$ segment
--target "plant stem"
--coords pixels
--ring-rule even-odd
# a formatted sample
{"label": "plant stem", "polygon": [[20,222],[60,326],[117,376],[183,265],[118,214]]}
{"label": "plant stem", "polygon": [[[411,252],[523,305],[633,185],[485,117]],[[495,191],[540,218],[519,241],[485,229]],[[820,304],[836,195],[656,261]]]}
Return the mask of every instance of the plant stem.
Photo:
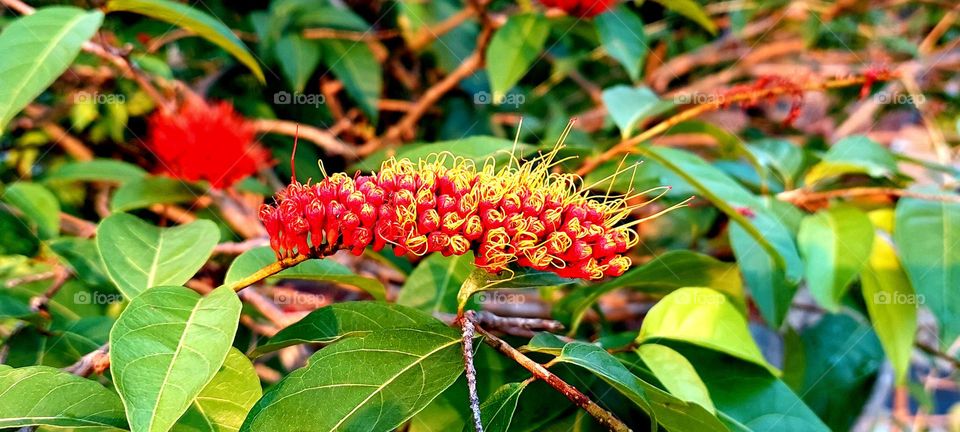
{"label": "plant stem", "polygon": [[818,192],[808,191],[801,189],[796,189],[784,192],[777,195],[778,199],[797,205],[815,201],[824,201],[835,198],[848,197],[881,196],[894,196],[953,203],[960,203],[960,196],[949,194],[942,194],[926,193],[902,189],[882,187],[855,187],[844,189]]}
{"label": "plant stem", "polygon": [[[621,153],[629,153],[637,145],[667,131],[681,122],[695,118],[702,114],[728,106],[733,103],[762,100],[769,97],[778,96],[795,92],[799,90],[804,92],[846,87],[866,84],[870,79],[865,76],[850,77],[805,84],[798,87],[788,86],[779,86],[760,89],[727,95],[719,95],[713,101],[691,107],[674,115],[633,137],[620,142],[598,156],[586,160],[576,173],[582,177],[592,171],[602,163],[610,160]],[[889,80],[897,77],[892,72],[875,76],[872,80],[877,82]]]}
{"label": "plant stem", "polygon": [[560,392],[577,406],[585,410],[601,424],[613,431],[621,432],[630,431],[629,427],[610,412],[602,408],[573,386],[567,383],[540,364],[534,361],[499,338],[480,327],[476,326],[475,331],[484,337],[485,342],[519,364],[532,373],[535,377],[544,381],[549,385]]}
{"label": "plant stem", "polygon": [[468,387],[469,401],[474,423],[474,430],[477,432],[483,432],[483,428],[480,409],[476,378],[477,373],[474,363],[473,339],[475,336],[475,325],[473,320],[474,316],[473,311],[467,311],[459,321],[462,329],[463,345],[462,344],[465,367],[465,371]]}
{"label": "plant stem", "polygon": [[296,265],[310,258],[309,256],[303,255],[299,255],[294,257],[281,260],[270,264],[250,275],[229,285],[231,289],[237,292],[249,286],[288,268]]}

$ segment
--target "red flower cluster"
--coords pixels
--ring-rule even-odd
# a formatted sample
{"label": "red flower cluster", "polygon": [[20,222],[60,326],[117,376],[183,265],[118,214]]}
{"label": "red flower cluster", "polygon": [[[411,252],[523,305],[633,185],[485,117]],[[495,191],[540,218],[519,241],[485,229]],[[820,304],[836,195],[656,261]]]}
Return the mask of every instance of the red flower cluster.
{"label": "red flower cluster", "polygon": [[416,165],[409,160],[387,160],[376,174],[351,178],[343,174],[334,175],[314,184],[295,182],[276,195],[276,206],[262,205],[260,214],[278,258],[306,255],[323,257],[343,247],[358,255],[371,243],[376,251],[391,243],[397,256],[409,254],[421,256],[433,252],[456,256],[474,250],[476,265],[492,273],[504,271],[510,263],[539,270],[552,271],[563,277],[593,279],[619,275],[629,268],[631,260],[622,254],[638,240],[635,231],[616,224],[630,212],[623,199],[593,200],[577,188],[573,174],[550,174],[548,157],[495,172],[491,164],[478,171],[470,160],[440,156]]}
{"label": "red flower cluster", "polygon": [[568,14],[584,18],[590,18],[610,10],[615,4],[617,0],[539,0],[542,4],[548,7],[561,9]]}
{"label": "red flower cluster", "polygon": [[256,172],[270,162],[269,153],[255,141],[255,130],[247,120],[237,113],[229,102],[208,103],[201,99],[194,97],[186,100],[175,113],[156,112],[148,120],[149,133],[147,144],[161,162],[160,171],[172,176],[188,181],[206,180],[215,188],[225,188]]}

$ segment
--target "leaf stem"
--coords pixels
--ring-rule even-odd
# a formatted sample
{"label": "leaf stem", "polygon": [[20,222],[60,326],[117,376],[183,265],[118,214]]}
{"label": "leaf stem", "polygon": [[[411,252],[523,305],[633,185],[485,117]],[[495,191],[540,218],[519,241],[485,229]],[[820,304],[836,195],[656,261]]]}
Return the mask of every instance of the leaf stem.
{"label": "leaf stem", "polygon": [[254,273],[235,282],[229,285],[233,291],[237,292],[249,286],[288,268],[296,265],[309,259],[311,257],[304,255],[297,256],[283,259],[270,264],[262,268]]}
{"label": "leaf stem", "polygon": [[[602,425],[613,431],[621,432],[630,431],[630,428],[613,414],[599,406],[583,393],[551,372],[542,365],[534,361],[517,350],[501,339],[480,327],[475,325],[476,332],[483,336],[485,342],[522,366],[533,374],[535,378],[542,380],[565,396],[576,405],[586,411]],[[469,316],[471,311],[468,311],[465,316]]]}

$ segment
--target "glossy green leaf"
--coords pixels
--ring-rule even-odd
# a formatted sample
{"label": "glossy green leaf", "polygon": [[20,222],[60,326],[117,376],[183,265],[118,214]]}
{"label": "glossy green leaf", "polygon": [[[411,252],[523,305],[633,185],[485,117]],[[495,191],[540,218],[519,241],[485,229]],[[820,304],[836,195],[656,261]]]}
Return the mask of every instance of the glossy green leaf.
{"label": "glossy green leaf", "polygon": [[148,176],[126,182],[118,188],[111,199],[110,206],[111,212],[124,212],[148,207],[154,204],[170,204],[190,202],[198,198],[202,192],[197,189],[177,179],[159,176]]}
{"label": "glossy green leaf", "polygon": [[796,145],[785,139],[778,139],[768,138],[752,141],[748,145],[749,151],[758,162],[762,166],[779,177],[783,181],[786,188],[792,188],[803,167],[804,159],[803,151]]}
{"label": "glossy green leaf", "polygon": [[862,135],[855,135],[843,139],[834,144],[824,156],[820,162],[812,167],[805,176],[805,183],[811,185],[822,180],[848,174],[864,174],[874,177],[889,177],[897,171],[896,161],[890,151],[876,142]]}
{"label": "glossy green leaf", "polygon": [[[393,430],[421,410],[458,378],[463,370],[460,332],[444,326],[431,326],[417,329],[390,329],[377,331],[363,337],[346,339],[320,350],[310,358],[307,366],[293,372],[265,393],[245,421],[241,431],[274,431]],[[323,401],[323,409],[314,409],[318,401]]]}
{"label": "glossy green leaf", "polygon": [[625,6],[621,5],[594,18],[594,23],[604,48],[610,56],[617,60],[627,71],[631,79],[635,81],[639,79],[643,65],[644,57],[647,53],[647,41],[642,20],[633,12]]}
{"label": "glossy green leaf", "polygon": [[831,311],[837,311],[848,287],[860,272],[869,257],[873,238],[873,227],[866,214],[852,206],[836,205],[805,218],[802,223],[797,238],[799,251],[804,259],[807,287],[820,305]]}
{"label": "glossy green leaf", "polygon": [[[792,237],[787,230],[774,220],[769,222],[769,232],[763,232],[756,225],[758,220],[772,218],[758,198],[719,170],[709,165],[702,159],[691,153],[666,147],[641,146],[636,148],[641,154],[657,161],[679,176],[699,192],[715,206],[743,228],[774,261],[778,267],[787,269],[798,278],[801,272],[800,261],[793,244]],[[743,208],[754,214],[750,219],[742,213]]]}
{"label": "glossy green leaf", "polygon": [[710,397],[709,392],[702,380],[688,360],[679,353],[667,346],[651,343],[639,346],[636,351],[640,358],[670,394],[682,400],[700,405],[711,413],[715,413],[716,409]]}
{"label": "glossy green leaf", "polygon": [[97,286],[107,286],[111,283],[99,253],[95,240],[76,237],[62,237],[46,242],[50,249],[60,257],[81,280],[90,285]]}
{"label": "glossy green leaf", "polygon": [[54,6],[37,9],[34,14],[16,19],[0,33],[0,50],[3,54],[0,64],[0,106],[0,134],[11,119],[38,96],[66,70],[80,52],[83,43],[90,39],[100,27],[104,15],[97,10],[89,11],[73,7]]}
{"label": "glossy green leaf", "polygon": [[[382,283],[376,280],[357,275],[343,265],[329,259],[311,259],[273,275],[270,279],[289,279],[327,281],[355,286],[367,292],[377,299],[381,300],[385,299],[385,288]],[[269,247],[264,246],[251,249],[238,256],[231,265],[226,274],[224,283],[228,285],[236,282],[277,261],[275,254]]]}
{"label": "glossy green leaf", "polygon": [[377,105],[382,92],[382,68],[371,50],[366,44],[354,41],[334,39],[326,39],[321,42],[324,63],[343,84],[346,92],[370,118],[373,123],[377,121],[379,110]]}
{"label": "glossy green leaf", "polygon": [[[493,432],[506,432],[510,430],[510,425],[512,421],[521,395],[527,385],[526,381],[522,382],[504,384],[486,400],[480,405],[481,415],[481,422],[484,431]],[[469,423],[464,430],[467,432],[473,431],[473,424]]]}
{"label": "glossy green leaf", "polygon": [[211,254],[220,237],[219,231],[213,221],[199,220],[191,223],[170,228],[157,227],[129,214],[117,213],[103,220],[98,227],[96,238],[102,261],[109,277],[127,299],[132,299],[149,288],[161,285],[174,285],[186,283],[204,264]]}
{"label": "glossy green leaf", "polygon": [[61,165],[44,178],[44,182],[55,181],[104,181],[122,184],[131,181],[141,179],[147,176],[147,172],[138,166],[127,162],[111,159],[95,159],[90,161],[70,162]]}
{"label": "glossy green leaf", "polygon": [[830,430],[806,404],[782,381],[770,375],[768,371],[754,365],[718,352],[691,347],[681,352],[694,366],[707,387],[721,419],[731,431],[743,432],[796,431],[825,432]]}
{"label": "glossy green leaf", "polygon": [[803,266],[790,231],[766,205],[763,201],[718,169],[691,153],[664,147],[641,146],[636,149],[643,155],[656,161],[680,177],[731,219],[730,234],[731,244],[747,285],[765,319],[777,327],[783,320],[803,271]]}
{"label": "glossy green leaf", "polygon": [[3,195],[4,200],[21,211],[37,228],[38,234],[41,239],[48,239],[54,237],[59,233],[60,223],[60,206],[56,197],[50,190],[39,184],[27,182],[17,182],[8,186]]}
{"label": "glossy green leaf", "polygon": [[420,262],[407,278],[397,299],[397,303],[430,312],[456,312],[457,306],[456,293],[474,267],[474,258],[472,253],[456,256],[446,257],[436,252]]}
{"label": "glossy green leaf", "polygon": [[250,69],[261,82],[266,82],[259,64],[233,31],[217,18],[185,4],[178,3],[168,0],[109,0],[106,8],[108,12],[131,12],[141,14],[185,29],[221,47]]}
{"label": "glossy green leaf", "polygon": [[80,377],[54,368],[43,366],[33,366],[15,369],[5,365],[0,365],[0,428],[15,428],[40,425],[78,428],[93,427],[125,429],[127,425],[124,415],[123,407],[117,395],[95,381]]}
{"label": "glossy green leaf", "polygon": [[960,213],[960,204],[909,198],[904,198],[897,203],[894,235],[902,263],[917,295],[915,299],[919,303],[927,306],[939,321],[940,338],[941,346],[945,348],[950,346],[960,333],[960,296],[956,295],[956,290],[960,283]]}
{"label": "glossy green leaf", "polygon": [[494,34],[486,50],[487,68],[494,100],[500,100],[525,75],[540,56],[549,33],[550,23],[546,18],[541,15],[533,13],[524,13],[509,16],[507,22],[500,28]]}
{"label": "glossy green leaf", "polygon": [[255,350],[250,356],[254,357],[292,345],[307,343],[329,344],[346,337],[363,336],[377,330],[396,328],[416,328],[431,324],[439,323],[432,315],[404,306],[367,301],[336,303],[313,311],[297,322],[283,329]]}
{"label": "glossy green leaf", "polygon": [[861,286],[863,298],[874,329],[893,367],[897,382],[902,384],[906,380],[917,330],[917,310],[920,304],[919,298],[915,293],[897,255],[894,245],[887,232],[877,231],[868,261],[861,275]]}
{"label": "glossy green leaf", "polygon": [[292,90],[296,92],[303,92],[308,80],[316,69],[321,59],[321,46],[317,41],[305,39],[298,34],[289,34],[280,38],[273,47],[275,56],[280,65],[281,70]]}
{"label": "glossy green leaf", "polygon": [[22,299],[4,291],[0,291],[0,319],[12,318],[17,319],[22,319],[29,318],[37,313],[30,308],[27,298]]}
{"label": "glossy green leaf", "polygon": [[735,265],[719,261],[709,256],[686,250],[668,252],[641,266],[632,268],[619,277],[597,285],[577,288],[562,298],[554,308],[554,315],[562,321],[569,324],[572,333],[578,328],[583,315],[601,296],[618,288],[628,288],[658,294],[664,294],[686,286],[700,286],[713,288],[728,295],[743,308],[743,286]]}
{"label": "glossy green leaf", "polygon": [[749,331],[746,319],[722,293],[706,288],[682,288],[669,294],[651,308],[644,320],[637,339],[637,343],[657,342],[663,339],[687,343],[707,348],[730,355],[766,368],[773,374],[780,373],[765,360]]}
{"label": "glossy green leaf", "polygon": [[250,360],[235,348],[231,348],[222,366],[210,382],[202,389],[191,405],[173,428],[173,432],[195,432],[204,431],[215,432],[238,431],[250,409],[262,395],[260,380]]}
{"label": "glossy green leaf", "polygon": [[850,396],[869,394],[884,360],[883,352],[876,336],[869,324],[846,314],[826,314],[814,325],[802,331],[801,338],[803,347],[804,379],[797,392],[810,408],[833,430],[851,430],[856,417],[853,413],[861,413],[867,398]]}
{"label": "glossy green leaf", "polygon": [[557,361],[575,365],[583,368],[596,375],[612,387],[642,408],[654,421],[662,425],[668,430],[725,431],[724,425],[713,415],[701,406],[685,402],[638,378],[614,357],[598,346],[582,342],[571,342],[564,347]]}
{"label": "glossy green leaf", "polygon": [[176,286],[153,287],[134,298],[118,319],[110,335],[110,359],[112,376],[125,408],[132,431],[168,431],[191,405],[195,399],[219,371],[231,347],[238,324],[241,302],[233,291],[225,287],[217,289],[202,297],[192,289]]}
{"label": "glossy green leaf", "polygon": [[673,102],[661,100],[653,91],[646,87],[632,87],[624,85],[617,85],[603,90],[602,99],[610,115],[621,132],[621,136],[625,138],[631,136],[635,126],[641,121],[665,112],[673,107]]}
{"label": "glossy green leaf", "polygon": [[697,23],[712,34],[717,34],[717,27],[704,10],[700,4],[693,0],[654,0],[666,8],[674,11],[688,18]]}
{"label": "glossy green leaf", "polygon": [[[480,167],[489,157],[501,164],[509,160],[512,152],[518,159],[533,152],[535,147],[527,144],[516,143],[512,140],[489,136],[471,136],[462,139],[429,143],[404,145],[389,153],[399,159],[407,158],[413,161],[424,159],[436,153],[447,153],[473,161]],[[388,159],[388,151],[382,151],[369,156],[352,168],[362,171],[376,171],[380,169],[382,161]],[[452,156],[447,156],[452,165],[453,160]]]}

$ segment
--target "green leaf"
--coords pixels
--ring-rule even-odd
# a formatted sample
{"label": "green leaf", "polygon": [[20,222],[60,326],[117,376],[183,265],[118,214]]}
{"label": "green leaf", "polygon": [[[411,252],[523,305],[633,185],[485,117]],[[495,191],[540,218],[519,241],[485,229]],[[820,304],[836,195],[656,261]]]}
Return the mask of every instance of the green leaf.
{"label": "green leaf", "polygon": [[4,53],[0,65],[0,113],[0,134],[11,119],[38,96],[66,70],[80,52],[83,43],[90,39],[100,27],[104,15],[98,11],[85,11],[79,8],[58,6],[37,9],[34,14],[18,18],[8,25],[0,35],[0,52]]}
{"label": "green leaf", "polygon": [[122,212],[149,207],[154,204],[169,204],[189,202],[198,198],[201,192],[192,186],[177,179],[160,176],[147,176],[142,178],[128,181],[120,186],[113,195],[110,204],[111,213]]}
{"label": "green leaf", "polygon": [[785,139],[766,138],[750,142],[748,147],[749,151],[761,166],[765,167],[781,179],[787,189],[792,189],[795,181],[803,168],[804,158],[803,151],[797,146]]}
{"label": "green leaf", "polygon": [[527,73],[541,53],[549,33],[550,23],[545,17],[534,13],[525,13],[510,16],[507,21],[494,35],[486,51],[487,68],[494,100],[501,100],[512,87]]}
{"label": "green leaf", "polygon": [[3,196],[4,200],[21,211],[29,220],[36,224],[40,239],[49,239],[57,236],[60,230],[60,206],[58,201],[51,191],[39,184],[26,182],[17,182],[10,185],[6,190]]}
{"label": "green leaf", "polygon": [[902,384],[906,381],[918,325],[917,321],[918,297],[915,293],[896,253],[895,247],[888,234],[879,230],[874,239],[869,259],[861,275],[861,285],[863,298],[874,329],[888,358],[892,364],[897,382]]}
{"label": "green leaf", "polygon": [[233,291],[225,287],[217,289],[203,297],[188,288],[176,286],[163,286],[150,289],[133,299],[118,319],[110,335],[110,356],[112,376],[125,408],[132,431],[168,431],[191,405],[194,399],[215,376],[229,353],[238,324],[241,303]]}
{"label": "green leaf", "polygon": [[[520,158],[533,152],[535,147],[527,144],[516,143],[512,140],[489,136],[471,136],[462,139],[429,143],[404,145],[389,153],[399,159],[407,158],[415,162],[435,154],[444,152],[473,161],[480,166],[489,158],[493,158],[498,163],[502,163],[510,159],[511,153],[515,148],[514,156]],[[354,169],[367,172],[379,170],[383,161],[388,159],[387,151],[381,151],[370,156],[354,166]],[[452,163],[452,156],[447,159]]]}
{"label": "green leaf", "polygon": [[766,361],[752,338],[748,328],[746,319],[730,302],[723,294],[707,288],[682,288],[666,296],[652,307],[643,321],[640,332],[637,338],[637,343],[657,342],[664,339],[692,344],[727,354],[763,367],[775,375],[781,373]]}
{"label": "green leaf", "polygon": [[283,329],[265,343],[257,347],[250,356],[255,357],[293,345],[306,343],[329,344],[346,337],[364,336],[375,330],[398,328],[417,328],[440,322],[430,315],[404,306],[368,301],[336,303],[313,311],[297,322]]}
{"label": "green leaf", "polygon": [[28,298],[21,299],[4,291],[0,290],[0,319],[12,318],[17,319],[25,319],[36,315],[36,312],[32,310],[27,302]]}
{"label": "green leaf", "polygon": [[554,315],[563,322],[568,323],[572,334],[578,328],[584,314],[602,295],[619,288],[628,288],[658,294],[665,294],[677,289],[688,286],[699,286],[713,288],[728,295],[743,308],[743,287],[740,277],[733,264],[725,263],[704,254],[683,250],[668,252],[641,266],[632,268],[619,277],[597,285],[578,288],[563,297],[554,308]]}
{"label": "green leaf", "polygon": [[117,213],[103,220],[98,227],[96,239],[102,261],[109,277],[128,300],[154,286],[182,284],[189,280],[205,263],[220,237],[219,231],[213,221],[199,220],[191,223],[170,228],[158,228],[132,215]]}
{"label": "green leaf", "polygon": [[377,122],[379,110],[378,101],[382,92],[382,67],[377,61],[372,51],[366,44],[354,41],[334,39],[325,39],[320,41],[325,65],[332,70],[333,74],[343,83],[347,94],[359,104],[360,108],[370,117],[372,124]]}
{"label": "green leaf", "polygon": [[798,235],[798,247],[804,259],[807,286],[818,303],[828,310],[837,311],[848,287],[860,272],[869,257],[873,238],[873,228],[866,214],[852,206],[838,205],[803,219]]}
{"label": "green leaf", "polygon": [[[484,431],[493,432],[508,432],[519,401],[520,396],[527,385],[526,381],[522,382],[504,384],[486,400],[480,405],[481,415],[481,421]],[[473,424],[471,423],[466,426],[465,431],[473,431]]]}
{"label": "green leaf", "polygon": [[605,89],[602,93],[602,98],[607,109],[620,131],[623,138],[629,137],[632,133],[635,126],[643,120],[664,113],[673,107],[673,102],[660,100],[653,91],[646,87],[634,87],[623,85],[618,85]]}
{"label": "green leaf", "polygon": [[288,83],[295,92],[303,92],[307,81],[316,69],[321,59],[321,46],[317,41],[305,39],[297,34],[289,34],[280,38],[274,46],[275,56]]}
{"label": "green leaf", "polygon": [[[792,237],[787,230],[774,220],[770,222],[771,232],[763,233],[756,225],[761,220],[771,218],[762,202],[758,198],[721,171],[711,166],[699,157],[689,152],[664,147],[640,146],[635,149],[643,155],[655,160],[679,176],[697,190],[715,206],[743,228],[775,262],[779,268],[789,269],[799,277],[801,271],[799,258],[793,245]],[[755,215],[748,219],[737,208],[750,210]],[[773,237],[772,241],[766,237]]]}
{"label": "green leaf", "polygon": [[803,265],[797,252],[792,233],[760,199],[721,171],[692,153],[664,147],[640,146],[637,151],[661,164],[680,177],[731,219],[730,240],[745,280],[765,319],[774,326],[779,326],[785,315],[803,270]]}
{"label": "green leaf", "polygon": [[887,148],[862,135],[855,135],[843,139],[834,144],[824,156],[820,162],[812,167],[805,176],[806,185],[812,185],[822,180],[848,174],[864,174],[874,177],[889,177],[897,172],[896,160]]}
{"label": "green leaf", "polygon": [[716,35],[717,31],[716,25],[698,3],[693,0],[653,0],[662,5],[667,9],[672,10],[690,19],[698,24],[712,34]]}
{"label": "green leaf", "polygon": [[667,430],[688,431],[726,431],[724,425],[713,415],[700,405],[687,403],[642,380],[632,373],[614,357],[598,346],[576,341],[567,344],[563,349],[561,355],[555,360],[581,367],[596,375],[612,387],[632,401],[648,413],[652,420],[664,426]]}
{"label": "green leaf", "polygon": [[463,255],[446,257],[436,252],[422,261],[407,278],[397,299],[397,303],[430,312],[457,312],[457,292],[472,270],[474,258],[472,252]]}
{"label": "green leaf", "polygon": [[865,395],[870,393],[877,375],[884,361],[883,352],[876,336],[868,324],[845,314],[829,314],[822,317],[815,325],[804,330],[800,337],[803,345],[804,373],[803,385],[796,389],[808,406],[833,430],[851,430],[854,421],[862,410],[866,401],[866,397],[851,397],[851,395]]}
{"label": "green leaf", "polygon": [[716,409],[711,399],[708,391],[704,383],[688,360],[679,353],[667,346],[656,344],[644,344],[637,348],[636,352],[644,363],[670,394],[684,401],[697,404],[712,413],[716,413]]}
{"label": "green leaf", "polygon": [[[960,234],[960,204],[909,198],[904,198],[897,203],[894,235],[903,265],[917,295],[915,298],[918,303],[925,304],[939,321],[941,347],[949,347],[960,334],[960,296],[956,295],[956,290],[960,283]],[[949,196],[957,197],[956,193]]]}
{"label": "green leaf", "polygon": [[14,428],[39,425],[82,428],[93,427],[125,429],[127,425],[122,405],[116,394],[96,382],[48,366],[33,366],[16,369],[0,364],[0,428]]}
{"label": "green leaf", "polygon": [[187,5],[178,3],[168,0],[109,0],[106,8],[108,12],[131,12],[141,14],[185,29],[217,45],[227,51],[250,69],[261,83],[266,82],[263,73],[258,63],[233,31],[217,18]]}
{"label": "green leaf", "polygon": [[[421,410],[462,374],[461,338],[458,332],[445,326],[430,326],[417,329],[392,329],[376,331],[364,337],[347,339],[320,350],[310,358],[307,366],[293,372],[265,393],[245,421],[241,431],[274,431],[393,430]],[[318,401],[323,401],[323,409],[306,409],[315,406]]]}
{"label": "green leaf", "polygon": [[93,286],[109,286],[111,282],[101,259],[95,240],[75,237],[63,237],[46,242],[52,251],[60,257],[83,282]]}
{"label": "green leaf", "polygon": [[593,18],[595,25],[604,49],[626,69],[631,79],[635,81],[639,79],[643,64],[644,57],[647,52],[647,39],[645,35],[643,22],[636,14],[626,7],[622,5]]}
{"label": "green leaf", "polygon": [[742,432],[794,431],[826,432],[830,430],[804,402],[782,381],[770,375],[768,371],[737,359],[714,351],[692,348],[681,351],[694,366],[707,387],[721,419],[731,431]]}
{"label": "green leaf", "polygon": [[45,182],[56,181],[106,181],[121,184],[146,177],[147,173],[140,167],[123,161],[111,159],[96,159],[91,161],[69,162],[62,165],[43,178]]}
{"label": "green leaf", "polygon": [[[385,297],[386,290],[382,283],[376,280],[357,275],[343,265],[329,259],[311,259],[271,276],[272,280],[285,279],[328,281],[355,286],[367,292],[377,299],[382,301]],[[254,273],[264,267],[277,261],[275,254],[269,247],[264,246],[251,249],[238,256],[231,265],[226,274],[224,283],[230,285]]]}
{"label": "green leaf", "polygon": [[214,432],[239,430],[250,409],[262,395],[260,380],[250,360],[235,348],[230,348],[222,366],[214,377],[198,395],[186,412],[178,421],[172,430],[176,432],[188,432],[207,431]]}

